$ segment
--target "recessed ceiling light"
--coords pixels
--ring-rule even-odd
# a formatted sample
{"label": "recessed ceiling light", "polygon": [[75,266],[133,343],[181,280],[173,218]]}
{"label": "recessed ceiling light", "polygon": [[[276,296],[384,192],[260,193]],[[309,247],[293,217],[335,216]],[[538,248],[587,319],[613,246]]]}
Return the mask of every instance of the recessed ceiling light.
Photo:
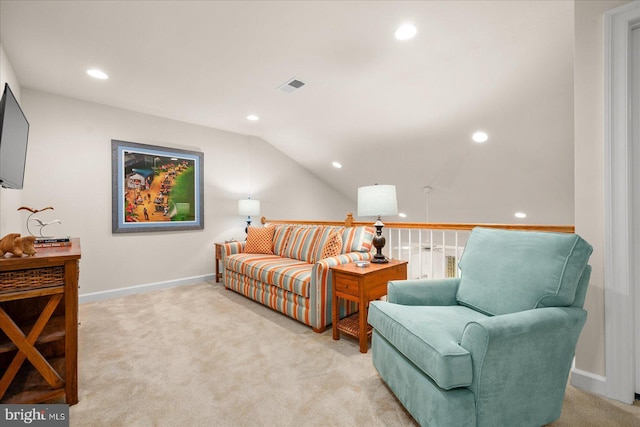
{"label": "recessed ceiling light", "polygon": [[87,72],[87,74],[94,78],[104,80],[110,78],[107,74],[102,71],[98,69],[89,69],[85,72]]}
{"label": "recessed ceiling light", "polygon": [[402,218],[406,218],[408,216],[404,213],[399,213],[398,215]]}
{"label": "recessed ceiling light", "polygon": [[253,114],[246,116],[247,120],[254,121],[258,121],[259,119],[260,118],[256,115]]}
{"label": "recessed ceiling light", "polygon": [[416,27],[411,24],[407,23],[402,25],[396,30],[395,34],[395,38],[398,40],[407,40],[411,39],[416,35],[417,31]]}
{"label": "recessed ceiling light", "polygon": [[336,161],[332,162],[332,164],[333,168],[338,168],[338,169],[342,168],[342,164]]}
{"label": "recessed ceiling light", "polygon": [[476,131],[472,136],[473,141],[480,143],[486,142],[488,139],[488,134],[482,131]]}
{"label": "recessed ceiling light", "polygon": [[516,214],[515,212],[515,217],[520,218],[525,218],[527,217],[526,213],[521,212],[517,212]]}

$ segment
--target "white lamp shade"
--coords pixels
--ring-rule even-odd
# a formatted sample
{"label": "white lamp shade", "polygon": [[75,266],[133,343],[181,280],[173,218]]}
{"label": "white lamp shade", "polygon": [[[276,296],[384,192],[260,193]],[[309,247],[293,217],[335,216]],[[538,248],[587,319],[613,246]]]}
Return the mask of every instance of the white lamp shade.
{"label": "white lamp shade", "polygon": [[242,199],[238,201],[238,214],[242,216],[251,216],[260,215],[260,201],[252,199]]}
{"label": "white lamp shade", "polygon": [[357,216],[361,217],[372,216],[394,216],[398,214],[396,191],[395,185],[374,185],[358,188],[357,205]]}

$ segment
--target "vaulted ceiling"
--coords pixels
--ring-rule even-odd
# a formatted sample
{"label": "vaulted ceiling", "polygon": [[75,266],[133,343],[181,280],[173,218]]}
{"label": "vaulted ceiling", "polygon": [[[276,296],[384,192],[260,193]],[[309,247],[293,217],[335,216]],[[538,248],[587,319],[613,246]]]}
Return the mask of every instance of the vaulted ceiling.
{"label": "vaulted ceiling", "polygon": [[[23,87],[34,89],[248,135],[268,142],[354,201],[357,187],[379,183],[397,185],[399,209],[407,214],[406,221],[423,221],[427,219],[440,222],[573,223],[573,1],[46,1],[0,1],[0,40]],[[403,42],[394,39],[394,30],[405,21],[417,26],[417,37]],[[291,94],[276,89],[293,76],[307,84]],[[84,73],[88,67],[102,68],[110,79],[96,82]],[[489,140],[481,145],[472,141],[471,134],[477,130],[488,132]],[[519,210],[529,214],[523,221],[512,216]],[[248,114],[258,114],[260,121],[246,120]],[[342,163],[342,170],[332,167],[333,160]],[[434,188],[427,197],[423,187]]]}

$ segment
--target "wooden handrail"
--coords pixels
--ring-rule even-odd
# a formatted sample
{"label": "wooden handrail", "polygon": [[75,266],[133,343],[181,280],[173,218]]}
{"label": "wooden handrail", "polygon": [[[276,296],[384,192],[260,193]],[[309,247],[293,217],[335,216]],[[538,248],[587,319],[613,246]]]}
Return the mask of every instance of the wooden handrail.
{"label": "wooden handrail", "polygon": [[347,226],[345,221],[326,221],[304,220],[279,220],[267,219],[266,217],[262,217],[261,222],[263,225],[268,223],[269,224],[283,224],[306,225],[313,225],[336,226]]}
{"label": "wooden handrail", "polygon": [[[439,223],[405,222],[384,222],[385,228],[420,229],[455,230],[471,230],[476,227],[496,228],[510,230],[535,231],[573,233],[575,232],[575,225],[516,224],[471,223]],[[373,221],[353,221],[353,213],[349,213],[344,221],[326,221],[274,220],[261,217],[261,224],[288,224],[311,225],[338,226],[343,226],[347,227],[373,225]]]}

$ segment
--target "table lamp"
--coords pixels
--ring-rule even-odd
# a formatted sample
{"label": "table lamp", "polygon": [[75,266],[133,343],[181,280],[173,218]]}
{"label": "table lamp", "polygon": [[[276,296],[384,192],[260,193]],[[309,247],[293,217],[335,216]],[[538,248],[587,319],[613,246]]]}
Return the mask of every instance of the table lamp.
{"label": "table lamp", "polygon": [[248,228],[251,223],[251,215],[260,215],[260,201],[249,198],[245,199],[238,200],[238,215],[245,216],[247,217],[247,225],[245,229],[245,233],[248,233]]}
{"label": "table lamp", "polygon": [[387,263],[388,259],[382,254],[382,249],[387,241],[382,234],[382,229],[384,225],[381,220],[381,216],[393,216],[398,214],[396,191],[395,185],[375,185],[358,188],[357,205],[358,217],[369,216],[378,217],[374,225],[376,229],[376,234],[373,239],[373,245],[377,250],[371,262],[376,263]]}

